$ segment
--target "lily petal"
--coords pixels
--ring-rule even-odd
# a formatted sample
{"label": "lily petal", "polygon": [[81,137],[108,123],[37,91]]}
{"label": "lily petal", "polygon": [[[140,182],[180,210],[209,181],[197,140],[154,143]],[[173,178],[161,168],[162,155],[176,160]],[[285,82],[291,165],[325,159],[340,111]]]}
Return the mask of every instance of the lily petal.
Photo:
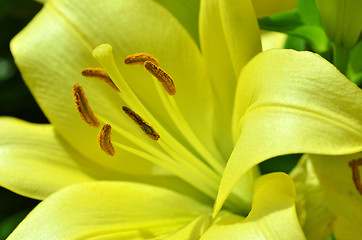
{"label": "lily petal", "polygon": [[312,163],[310,160],[310,155],[305,154],[290,174],[295,184],[297,195],[297,200],[296,204],[298,216],[304,232],[307,238],[311,240],[325,239],[333,233],[333,227],[336,216],[330,211],[324,203],[329,200],[325,197],[325,193],[320,184],[320,180],[316,174]]}
{"label": "lily petal", "polygon": [[339,236],[345,233],[349,236],[348,231],[351,230],[350,234],[359,234],[359,238],[362,238],[362,233],[359,228],[362,224],[362,217],[360,213],[362,212],[362,196],[358,191],[353,181],[352,171],[348,164],[350,161],[362,158],[362,153],[357,154],[342,156],[325,156],[311,155],[309,158],[313,165],[315,171],[321,183],[321,188],[325,193],[325,200],[323,203],[335,216],[340,217],[336,224],[339,226],[344,225],[349,222],[351,227],[344,230],[338,226]]}
{"label": "lily petal", "polygon": [[[362,210],[362,197],[359,193],[353,181],[352,171],[349,165],[350,161],[362,158],[362,153],[352,154],[353,155],[337,156],[305,155],[301,161],[291,174],[295,182],[298,195],[297,207],[301,217],[303,228],[308,239],[321,239],[326,237],[333,233],[337,239],[358,239],[362,238],[362,233],[360,229],[362,222],[360,214]],[[315,228],[316,225],[320,227]]]}
{"label": "lily petal", "polygon": [[[201,0],[200,17],[200,36],[202,51],[206,59],[212,78],[229,80],[231,79],[236,80],[243,66],[254,56],[261,51],[260,35],[256,19],[252,9],[252,6],[249,0],[235,1],[231,2],[227,1],[209,1]],[[231,68],[231,77],[225,74]],[[230,63],[230,67],[225,67]],[[216,69],[211,66],[217,67]]]}
{"label": "lily petal", "polygon": [[225,211],[221,211],[215,219],[212,219],[211,214],[206,214],[199,217],[192,222],[182,228],[178,230],[166,237],[161,239],[183,240],[186,239],[203,239],[203,234],[207,231],[209,227],[216,225],[224,225],[237,222],[240,223],[244,218],[238,215],[233,214]]}
{"label": "lily petal", "polygon": [[90,161],[76,151],[55,131],[53,126],[46,124],[35,124],[29,123],[13,118],[8,118],[2,117],[0,121],[1,126],[0,135],[3,136],[0,140],[0,185],[24,196],[37,199],[44,199],[51,194],[67,186],[83,182],[103,180],[112,180],[137,182],[150,184],[167,188],[185,195],[192,196],[200,201],[211,204],[211,199],[208,198],[199,191],[176,176],[154,175],[143,175],[123,174],[113,170],[105,168]]}
{"label": "lily petal", "polygon": [[305,239],[296,214],[295,207],[295,203],[296,195],[293,182],[289,176],[283,173],[273,173],[260,177],[256,182],[256,186],[251,213],[242,221],[236,219],[227,223],[217,223],[208,229],[201,239]]}
{"label": "lily petal", "polygon": [[205,231],[208,228],[212,221],[211,222],[211,218],[210,214],[206,214],[197,218],[193,221],[182,228],[172,233],[168,236],[161,239],[167,240],[165,239],[174,240],[195,239],[200,239],[200,237]]}
{"label": "lily petal", "polygon": [[337,155],[354,153],[362,150],[362,91],[345,77],[332,65],[318,55],[308,52],[298,52],[291,50],[270,50],[260,54],[251,61],[243,70],[240,77],[235,106],[234,119],[234,127],[235,139],[238,139],[234,150],[229,160],[220,183],[219,192],[215,207],[215,213],[221,208],[222,204],[239,179],[252,167],[265,160],[276,156],[295,153],[309,153],[331,155]]}
{"label": "lily petal", "polygon": [[218,140],[223,136],[222,140],[218,145],[224,148],[224,152],[230,153],[232,143],[227,146],[222,146],[227,140],[227,138],[230,133],[230,119],[235,91],[238,76],[241,70],[249,60],[261,51],[261,43],[258,25],[256,19],[250,0],[219,1],[215,0],[202,0],[200,8],[200,40],[202,52],[205,58],[207,69],[216,93],[216,110],[214,118],[217,125],[222,126],[214,129]]}
{"label": "lily petal", "polygon": [[72,186],[54,194],[42,202],[32,211],[9,237],[9,239],[86,239],[147,239],[155,237],[161,237],[191,222],[196,218],[209,212],[211,209],[190,198],[165,189],[147,185],[124,182],[99,182],[95,183],[86,183]]}
{"label": "lily petal", "polygon": [[362,236],[362,232],[360,226],[353,222],[343,217],[338,217],[334,223],[334,235],[336,239],[341,240],[349,240],[360,239]]}
{"label": "lily petal", "polygon": [[[143,174],[170,174],[135,155],[119,149],[114,157],[107,156],[98,148],[96,138],[98,129],[91,128],[82,121],[75,109],[71,90],[74,83],[82,84],[91,107],[96,114],[100,114],[108,120],[129,131],[139,139],[141,143],[135,144],[118,135],[117,142],[137,148],[145,144],[156,145],[139,130],[133,131],[136,127],[122,111],[121,107],[125,104],[116,92],[102,82],[81,76],[81,70],[87,67],[95,67],[99,66],[91,54],[93,49],[106,41],[113,46],[115,56],[119,59],[120,70],[138,96],[166,126],[170,121],[161,104],[149,73],[144,69],[133,66],[124,66],[122,58],[132,53],[147,52],[156,56],[165,70],[175,79],[179,94],[174,97],[181,110],[198,136],[202,136],[207,145],[212,145],[211,130],[208,119],[210,110],[210,91],[200,53],[197,46],[182,26],[175,20],[173,16],[157,3],[148,0],[126,1],[113,0],[106,3],[95,0],[80,1],[47,1],[42,10],[32,22],[11,43],[12,52],[26,82],[45,114],[58,131],[70,144],[88,158],[99,164],[124,173]],[[179,50],[181,44],[183,49]]]}
{"label": "lily petal", "polygon": [[60,189],[69,185],[89,181],[94,181],[95,179],[85,173],[85,172],[76,162],[75,158],[80,161],[86,161],[81,155],[77,154],[59,138],[51,125],[45,124],[33,124],[11,118],[0,118],[0,134],[2,137],[0,139],[0,185],[22,195],[37,199],[43,199],[52,193]]}

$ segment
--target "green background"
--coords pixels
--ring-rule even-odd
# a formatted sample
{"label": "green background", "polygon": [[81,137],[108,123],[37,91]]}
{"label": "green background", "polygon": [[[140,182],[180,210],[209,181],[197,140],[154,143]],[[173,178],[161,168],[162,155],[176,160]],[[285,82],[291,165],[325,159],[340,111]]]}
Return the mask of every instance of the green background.
{"label": "green background", "polygon": [[[23,81],[20,74],[15,65],[9,49],[9,42],[32,18],[41,8],[41,4],[30,0],[0,0],[0,116],[14,116],[31,122],[46,123],[47,121]],[[8,235],[24,217],[38,202],[37,201],[20,196],[0,187],[0,239],[5,239]]]}

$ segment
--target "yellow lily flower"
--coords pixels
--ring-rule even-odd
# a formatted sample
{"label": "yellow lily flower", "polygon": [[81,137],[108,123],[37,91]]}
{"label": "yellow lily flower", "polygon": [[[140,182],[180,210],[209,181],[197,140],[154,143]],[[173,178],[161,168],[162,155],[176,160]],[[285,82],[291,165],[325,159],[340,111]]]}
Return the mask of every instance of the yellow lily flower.
{"label": "yellow lily flower", "polygon": [[318,7],[326,34],[333,43],[333,64],[342,72],[346,74],[348,62],[350,58],[350,53],[353,48],[359,41],[362,31],[362,16],[360,13],[362,9],[362,1],[358,0],[317,0],[316,2]]}
{"label": "yellow lily flower", "polygon": [[[233,238],[304,239],[294,209],[295,194],[293,184],[287,175],[279,173],[258,177],[256,164],[275,156],[292,153],[310,153],[332,155],[360,152],[362,148],[362,135],[361,90],[347,79],[327,61],[312,53],[287,50],[272,50],[256,55],[261,51],[259,30],[251,3],[247,0],[230,2],[204,0],[200,6],[200,49],[184,27],[162,6],[152,1],[144,0],[133,1],[49,0],[35,18],[11,43],[12,52],[27,84],[52,125],[39,126],[12,119],[2,119],[0,150],[0,184],[22,195],[45,200],[30,214],[9,238],[29,238],[136,238],[210,239]],[[146,67],[124,65],[122,58],[131,63],[138,61]],[[85,76],[99,77],[109,84]],[[219,211],[225,202],[225,211]]]}
{"label": "yellow lily flower", "polygon": [[360,227],[362,223],[361,210],[362,212],[362,189],[358,165],[352,166],[357,161],[362,158],[362,153],[341,156],[305,155],[302,160],[294,170],[291,175],[296,184],[297,194],[298,194],[297,203],[298,215],[302,224],[307,239],[324,239],[333,233],[336,239],[362,239],[362,232]]}
{"label": "yellow lily flower", "polygon": [[362,29],[362,16],[360,13],[362,9],[362,2],[359,0],[316,0],[317,5],[320,11],[322,22],[325,30],[329,38],[336,44],[346,48],[352,48],[357,42],[361,33]]}

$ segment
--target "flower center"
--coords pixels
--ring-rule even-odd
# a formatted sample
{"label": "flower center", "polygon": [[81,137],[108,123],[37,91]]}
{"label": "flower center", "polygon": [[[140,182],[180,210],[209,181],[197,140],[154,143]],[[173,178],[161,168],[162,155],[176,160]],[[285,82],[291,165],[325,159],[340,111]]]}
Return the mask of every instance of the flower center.
{"label": "flower center", "polygon": [[[160,123],[132,90],[127,82],[122,75],[115,62],[111,46],[106,43],[97,47],[93,52],[94,58],[98,61],[102,68],[87,68],[82,71],[83,76],[95,78],[99,79],[105,82],[118,92],[119,96],[127,106],[121,107],[125,113],[150,139],[146,141],[135,136],[130,130],[122,128],[102,117],[101,113],[94,114],[89,105],[82,88],[79,84],[74,85],[73,90],[73,94],[77,109],[81,116],[90,126],[98,127],[100,121],[103,125],[98,135],[98,143],[101,149],[106,153],[112,156],[117,153],[117,148],[127,151],[156,164],[172,172],[211,198],[215,200],[218,190],[219,184],[224,167],[225,162],[218,151],[210,151],[200,140],[188,123],[178,106],[174,98],[176,91],[175,83],[171,76],[164,71],[156,59],[151,55],[144,53],[136,54],[126,57],[124,62],[128,65],[139,64],[143,65],[148,72],[151,73],[158,95],[165,109],[175,125],[183,136],[183,140],[178,139],[175,134]],[[111,129],[120,135],[141,148],[141,149],[123,144],[111,139]],[[231,196],[226,206],[235,209],[238,200],[236,196]],[[188,143],[184,144],[185,139]]]}

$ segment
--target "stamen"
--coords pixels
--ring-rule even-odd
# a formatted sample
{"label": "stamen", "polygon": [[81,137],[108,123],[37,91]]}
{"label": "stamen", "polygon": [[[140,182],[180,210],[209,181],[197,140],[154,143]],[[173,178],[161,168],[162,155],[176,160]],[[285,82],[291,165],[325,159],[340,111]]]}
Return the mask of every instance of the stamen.
{"label": "stamen", "polygon": [[144,64],[145,68],[160,81],[163,87],[168,93],[170,95],[174,95],[176,91],[175,85],[173,80],[170,75],[166,73],[163,69],[157,66],[157,65],[150,61],[145,61]]}
{"label": "stamen", "polygon": [[79,84],[75,84],[73,87],[73,96],[74,100],[77,110],[84,121],[88,123],[91,126],[96,127],[100,126],[98,120],[91,109],[85,96],[82,86]]}
{"label": "stamen", "polygon": [[140,116],[132,110],[129,108],[125,106],[122,107],[122,108],[125,113],[143,130],[145,134],[154,140],[158,141],[157,140],[161,137],[160,136],[149,123],[148,123]]}
{"label": "stamen", "polygon": [[87,68],[82,70],[82,75],[86,77],[90,77],[99,79],[105,82],[109,85],[114,89],[119,92],[119,90],[110,77],[104,69],[100,68]]}
{"label": "stamen", "polygon": [[109,124],[105,124],[99,132],[97,137],[98,143],[101,149],[108,154],[112,156],[115,154],[115,150],[111,142],[111,125]]}
{"label": "stamen", "polygon": [[156,58],[153,57],[153,56],[146,53],[135,53],[137,54],[133,54],[126,57],[124,61],[125,64],[141,64],[143,65],[145,61],[150,61],[154,63],[155,65],[159,66],[159,64]]}
{"label": "stamen", "polygon": [[349,162],[349,166],[351,167],[352,171],[353,181],[357,190],[358,190],[361,195],[362,195],[362,186],[360,178],[360,174],[358,168],[358,166],[362,165],[362,159],[356,159],[358,160],[353,160]]}

